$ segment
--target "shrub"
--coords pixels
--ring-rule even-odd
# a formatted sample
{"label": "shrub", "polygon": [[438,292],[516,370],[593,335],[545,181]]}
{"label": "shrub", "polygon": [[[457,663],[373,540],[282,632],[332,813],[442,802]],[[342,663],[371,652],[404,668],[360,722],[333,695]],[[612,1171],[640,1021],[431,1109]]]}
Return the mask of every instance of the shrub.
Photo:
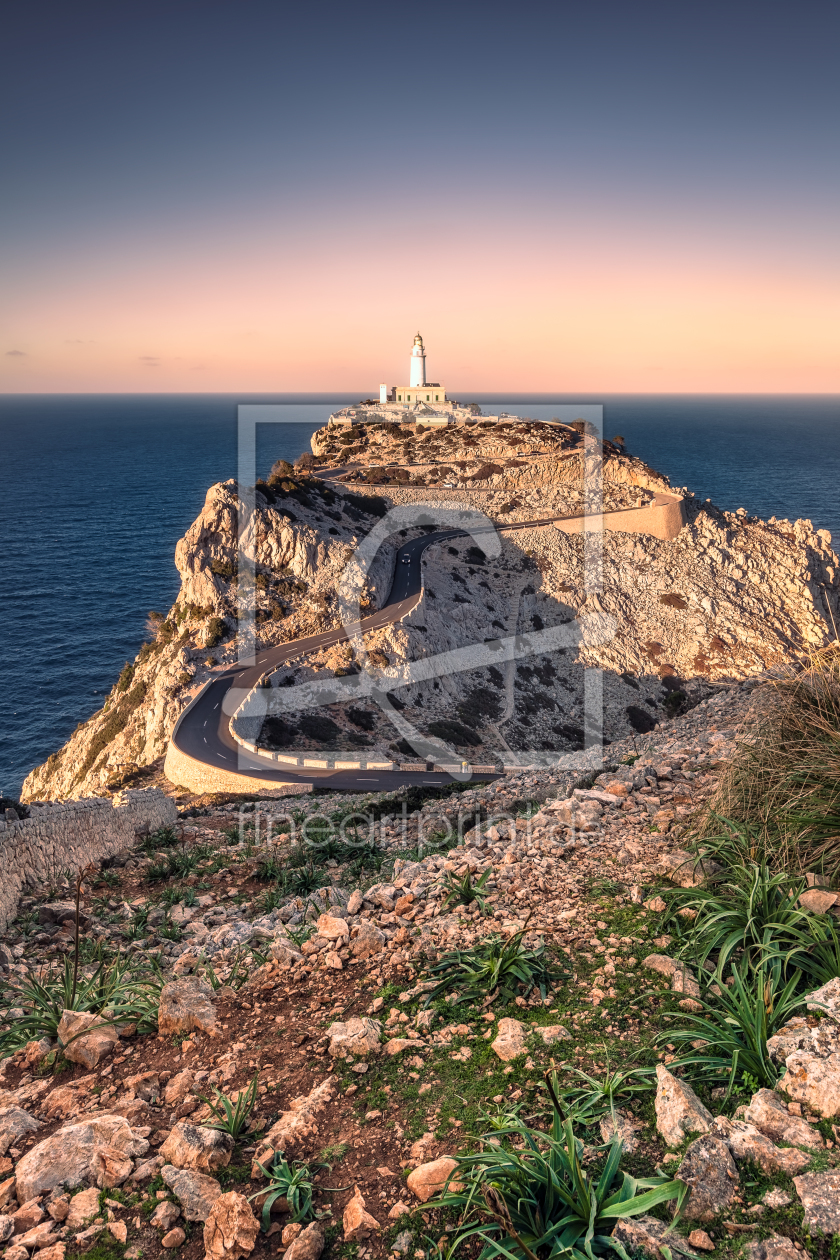
{"label": "shrub", "polygon": [[297,728],[287,722],[281,717],[272,715],[265,718],[260,733],[259,742],[264,746],[270,749],[281,749],[291,745],[298,733]]}
{"label": "shrub", "polygon": [[229,560],[212,560],[210,564],[210,569],[213,574],[222,578],[227,581],[231,580],[236,576],[237,570],[237,566]]}
{"label": "shrub", "polygon": [[654,729],[656,725],[656,718],[650,714],[647,710],[635,705],[628,705],[625,710],[628,719],[634,731],[641,733],[646,733]]}
{"label": "shrub", "polygon": [[303,735],[322,743],[330,742],[340,734],[340,727],[331,719],[319,714],[312,714],[301,717],[299,721],[299,728]]}
{"label": "shrub", "polygon": [[574,1122],[589,1126],[595,1124],[604,1116],[614,1111],[616,1104],[630,1098],[637,1093],[650,1091],[654,1087],[655,1077],[653,1069],[639,1068],[608,1070],[602,1080],[596,1079],[578,1068],[569,1068],[569,1072],[582,1083],[561,1090],[563,1103]]}
{"label": "shrub", "polygon": [[475,1239],[484,1244],[479,1260],[502,1256],[507,1260],[560,1260],[591,1260],[612,1251],[627,1260],[625,1248],[610,1237],[617,1220],[638,1216],[663,1203],[675,1200],[679,1209],[688,1189],[682,1182],[660,1176],[637,1179],[619,1169],[623,1146],[619,1139],[612,1143],[602,1172],[596,1181],[582,1165],[583,1144],[575,1137],[570,1119],[563,1120],[560,1105],[552,1087],[553,1119],[549,1132],[534,1130],[520,1116],[503,1115],[496,1121],[487,1116],[492,1131],[481,1138],[482,1150],[457,1156],[458,1165],[450,1180],[462,1185],[458,1192],[447,1188],[438,1199],[430,1201],[430,1208],[450,1208],[458,1215],[449,1256],[465,1243]]}
{"label": "shrub", "polygon": [[119,676],[116,686],[116,693],[119,694],[127,690],[133,680],[135,672],[135,666],[127,661],[124,666]]}
{"label": "shrub", "polygon": [[469,950],[456,950],[447,954],[427,973],[435,982],[434,987],[426,993],[425,1005],[450,992],[458,992],[458,1002],[479,1001],[497,992],[502,1003],[513,1000],[518,993],[527,996],[536,986],[544,1000],[549,986],[561,978],[563,971],[548,955],[544,943],[533,950],[524,946],[523,941],[526,929],[522,930],[505,940],[497,935],[488,936]]}
{"label": "shrub", "polygon": [[481,740],[474,730],[458,722],[448,719],[437,719],[428,724],[428,733],[434,737],[458,745],[475,746],[480,744]]}
{"label": "shrub", "polygon": [[375,729],[375,713],[368,710],[351,709],[347,711],[348,720],[363,730],[369,732]]}
{"label": "shrub", "polygon": [[110,709],[89,744],[87,752],[76,774],[74,782],[78,783],[82,781],[92,768],[99,756],[118,734],[122,732],[133,714],[143,701],[147,690],[145,682],[139,682],[120,698],[114,707]]}
{"label": "shrub", "polygon": [[223,618],[216,616],[208,618],[205,634],[205,647],[212,648],[216,646],[224,640],[228,634],[228,630],[226,622]]}
{"label": "shrub", "polygon": [[291,463],[283,459],[279,459],[273,465],[270,471],[268,479],[269,486],[276,481],[281,481],[294,476],[294,468]]}

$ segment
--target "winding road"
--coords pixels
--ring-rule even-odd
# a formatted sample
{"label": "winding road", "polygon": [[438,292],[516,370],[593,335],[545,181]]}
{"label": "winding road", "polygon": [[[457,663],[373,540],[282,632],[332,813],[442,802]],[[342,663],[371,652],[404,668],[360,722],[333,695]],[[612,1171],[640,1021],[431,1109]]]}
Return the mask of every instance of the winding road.
{"label": "winding road", "polygon": [[[183,715],[172,737],[174,746],[193,759],[228,772],[271,783],[311,783],[324,788],[355,791],[388,791],[404,785],[433,783],[439,785],[452,780],[446,772],[327,769],[275,765],[250,754],[235,741],[229,729],[229,714],[225,713],[224,698],[231,687],[249,691],[265,672],[322,647],[346,641],[349,635],[342,626],[267,649],[255,655],[255,664],[244,669],[237,666],[220,674]],[[366,632],[397,622],[418,604],[422,590],[421,557],[427,547],[456,538],[463,538],[494,529],[475,530],[471,535],[462,530],[454,529],[432,533],[404,544],[398,549],[392,587],[383,608],[360,622],[362,631]],[[498,526],[499,532],[508,532],[550,525],[558,518],[550,517]],[[499,775],[475,774],[475,779],[490,781]]]}

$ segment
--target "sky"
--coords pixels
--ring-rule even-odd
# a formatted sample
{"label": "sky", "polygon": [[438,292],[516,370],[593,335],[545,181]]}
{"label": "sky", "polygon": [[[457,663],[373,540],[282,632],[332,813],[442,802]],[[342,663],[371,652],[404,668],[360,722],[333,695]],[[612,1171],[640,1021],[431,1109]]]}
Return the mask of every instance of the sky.
{"label": "sky", "polygon": [[840,7],[832,3],[720,0],[518,3],[283,3],[276,0],[10,1],[0,51],[0,181],[0,392],[375,391],[381,381],[404,384],[414,333],[424,334],[429,375],[451,392],[840,392],[838,43]]}

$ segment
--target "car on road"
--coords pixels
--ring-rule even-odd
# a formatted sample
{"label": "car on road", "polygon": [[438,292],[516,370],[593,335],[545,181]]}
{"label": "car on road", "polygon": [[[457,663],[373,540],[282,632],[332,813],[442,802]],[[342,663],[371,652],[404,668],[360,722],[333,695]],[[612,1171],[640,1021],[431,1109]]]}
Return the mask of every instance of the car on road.
{"label": "car on road", "polygon": [[402,557],[401,563],[408,566],[411,562],[411,556],[406,555]]}

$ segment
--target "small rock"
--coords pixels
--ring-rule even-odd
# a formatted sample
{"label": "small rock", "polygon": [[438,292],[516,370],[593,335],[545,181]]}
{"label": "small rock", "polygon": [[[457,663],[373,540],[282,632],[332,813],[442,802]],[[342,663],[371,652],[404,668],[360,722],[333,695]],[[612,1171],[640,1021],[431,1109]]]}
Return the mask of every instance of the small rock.
{"label": "small rock", "polygon": [[726,1142],[707,1133],[690,1144],[675,1176],[690,1187],[690,1192],[682,1207],[682,1217],[692,1220],[709,1221],[731,1204],[739,1185],[738,1173]]}
{"label": "small rock", "polygon": [[188,1033],[196,1029],[215,1036],[217,1029],[216,1011],[212,1001],[212,990],[209,982],[197,977],[189,977],[167,982],[161,991],[158,1018],[159,1033],[164,1036],[174,1033]]}
{"label": "small rock", "polygon": [[363,920],[355,930],[356,934],[352,939],[350,949],[354,957],[362,959],[378,953],[381,951],[386,942],[385,933],[369,920]]}
{"label": "small rock", "polygon": [[349,915],[356,915],[360,911],[363,905],[364,899],[363,895],[360,890],[356,889],[351,893],[346,907]]}
{"label": "small rock", "polygon": [[771,1234],[768,1238],[748,1243],[745,1249],[746,1260],[801,1260],[807,1253],[798,1251],[791,1240],[785,1236]]}
{"label": "small rock", "polygon": [[207,1172],[213,1172],[228,1165],[235,1143],[231,1135],[216,1130],[200,1127],[181,1121],[172,1130],[169,1136],[160,1148],[160,1155],[176,1168]]}
{"label": "small rock", "polygon": [[174,1227],[165,1234],[161,1240],[161,1247],[168,1249],[174,1249],[182,1246],[186,1239],[185,1231],[180,1227]]}
{"label": "small rock", "polygon": [[653,971],[668,977],[673,977],[677,969],[678,965],[674,959],[666,955],[654,953],[644,958],[642,964],[646,968]]}
{"label": "small rock", "polygon": [[620,1111],[605,1116],[598,1122],[602,1139],[605,1143],[611,1142],[616,1138],[622,1142],[626,1152],[631,1153],[637,1148],[638,1142],[635,1133],[644,1127],[643,1123],[632,1116]]}
{"label": "small rock", "polygon": [[706,1134],[710,1132],[713,1116],[697,1097],[688,1084],[676,1078],[662,1065],[656,1067],[657,1085],[655,1104],[658,1131],[669,1146],[679,1146],[687,1136],[693,1133]]}
{"label": "small rock", "polygon": [[41,1222],[45,1216],[44,1211],[40,1205],[40,1199],[36,1198],[25,1202],[11,1215],[14,1225],[14,1234],[19,1235],[24,1234]]}
{"label": "small rock", "polygon": [[164,1091],[164,1101],[168,1106],[173,1107],[180,1105],[191,1091],[194,1084],[194,1072],[189,1069],[185,1069],[172,1077],[167,1084]]}
{"label": "small rock", "polygon": [[180,1203],[185,1219],[189,1221],[206,1221],[213,1206],[222,1193],[219,1183],[215,1178],[195,1171],[178,1169],[171,1165],[165,1165],[161,1170],[161,1176],[164,1182],[175,1195]]}
{"label": "small rock", "polygon": [[384,1044],[383,1049],[386,1056],[393,1057],[408,1049],[425,1049],[425,1043],[421,1040],[401,1038],[392,1038]]}
{"label": "small rock", "polygon": [[10,1106],[0,1109],[0,1156],[4,1156],[11,1146],[19,1145],[19,1140],[29,1133],[37,1131],[41,1127],[39,1122],[27,1112],[15,1106]]}
{"label": "small rock", "polygon": [[697,1248],[704,1251],[711,1252],[715,1250],[715,1244],[706,1231],[699,1229],[695,1229],[688,1234],[688,1243]]}
{"label": "small rock", "polygon": [[6,1249],[4,1256],[4,1260],[28,1260],[28,1253],[25,1247],[18,1245],[12,1245]]}
{"label": "small rock", "polygon": [[138,1162],[133,1172],[127,1180],[136,1185],[144,1181],[150,1180],[155,1177],[162,1168],[165,1162],[162,1156],[157,1155],[148,1159]]}
{"label": "small rock", "polygon": [[[284,1260],[319,1260],[325,1246],[325,1236],[320,1222],[313,1221],[294,1239],[285,1255]],[[285,1237],[285,1228],[281,1236]]]}
{"label": "small rock", "polygon": [[303,1225],[299,1222],[289,1222],[283,1228],[281,1234],[281,1241],[282,1245],[287,1247],[296,1239],[303,1229]]}
{"label": "small rock", "polygon": [[[421,1165],[408,1175],[407,1186],[421,1202],[426,1202],[435,1195],[442,1193],[448,1180],[458,1167],[458,1161],[448,1156],[444,1156],[436,1160]],[[462,1184],[451,1180],[448,1187],[454,1191],[461,1190]]]}
{"label": "small rock", "polygon": [[355,1017],[346,1022],[334,1022],[326,1032],[330,1039],[329,1054],[333,1056],[346,1053],[355,1054],[377,1053],[380,1049],[380,1041],[382,1029],[381,1021],[366,1017]]}
{"label": "small rock", "polygon": [[82,1191],[71,1198],[69,1204],[69,1209],[65,1224],[71,1233],[75,1233],[87,1226],[99,1212],[99,1191],[95,1188],[90,1188]]}
{"label": "small rock", "polygon": [[367,1238],[375,1230],[379,1229],[379,1225],[376,1219],[365,1210],[365,1200],[358,1185],[356,1185],[354,1193],[344,1210],[343,1216],[344,1242],[356,1242]]}
{"label": "small rock", "polygon": [[229,1192],[219,1196],[212,1208],[204,1227],[205,1260],[238,1260],[253,1250],[259,1230],[259,1225],[246,1198],[237,1192]]}
{"label": "small rock", "polygon": [[766,1192],[763,1198],[764,1204],[772,1210],[780,1209],[788,1205],[792,1202],[791,1196],[781,1189],[774,1188]]}
{"label": "small rock", "polygon": [[150,1224],[155,1227],[161,1229],[165,1232],[173,1227],[181,1215],[179,1207],[170,1200],[163,1200],[156,1207],[150,1219]]}
{"label": "small rock", "polygon": [[820,1231],[827,1235],[840,1232],[840,1171],[834,1170],[826,1172],[806,1174],[793,1178],[794,1187],[804,1207],[804,1222],[809,1232]]}
{"label": "small rock", "polygon": [[819,1132],[804,1120],[790,1112],[776,1092],[768,1089],[760,1089],[752,1098],[744,1115],[745,1120],[775,1142],[785,1142],[793,1145],[820,1148],[824,1145],[822,1137]]}
{"label": "small rock", "polygon": [[832,1017],[835,1023],[840,1023],[840,977],[835,977],[821,987],[806,996],[806,1006],[808,1010],[819,1011]]}
{"label": "small rock", "polygon": [[8,1215],[0,1215],[0,1244],[7,1242],[13,1236],[15,1228],[15,1223],[12,1217]]}
{"label": "small rock", "polygon": [[127,1224],[123,1221],[113,1221],[108,1223],[108,1230],[117,1242],[124,1245],[127,1240]]}
{"label": "small rock", "polygon": [[801,894],[798,900],[799,906],[810,913],[825,914],[835,905],[838,899],[838,894],[817,888],[807,890]]}
{"label": "small rock", "polygon": [[403,1202],[398,1200],[391,1208],[388,1214],[388,1219],[392,1220],[396,1220],[403,1215],[410,1212],[409,1207]]}
{"label": "small rock", "polygon": [[319,915],[316,926],[318,933],[330,940],[338,940],[346,942],[349,938],[349,924],[345,919],[333,916],[327,913]]}
{"label": "small rock", "polygon": [[63,1047],[64,1057],[72,1062],[80,1064],[90,1069],[97,1067],[112,1051],[120,1039],[113,1024],[104,1022],[101,1016],[88,1013],[65,1010],[59,1023],[57,1032],[59,1041]]}
{"label": "small rock", "polygon": [[413,1242],[413,1235],[410,1230],[406,1230],[399,1233],[390,1246],[390,1250],[398,1255],[405,1255],[411,1247]]}
{"label": "small rock", "polygon": [[498,1027],[498,1034],[491,1044],[491,1048],[502,1061],[508,1062],[526,1053],[526,1026],[517,1020],[505,1017],[499,1020]]}

